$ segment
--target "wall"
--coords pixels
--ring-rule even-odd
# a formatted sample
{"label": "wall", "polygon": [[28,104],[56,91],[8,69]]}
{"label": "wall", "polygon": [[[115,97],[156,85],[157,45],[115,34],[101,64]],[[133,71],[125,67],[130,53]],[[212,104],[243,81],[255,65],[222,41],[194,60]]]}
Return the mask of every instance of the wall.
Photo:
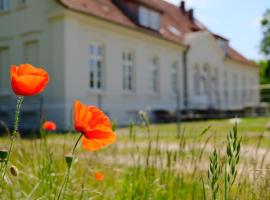
{"label": "wall", "polygon": [[[139,110],[151,107],[152,110],[157,109],[167,109],[173,111],[176,107],[176,96],[172,94],[171,89],[170,68],[173,62],[178,61],[178,71],[180,94],[182,98],[182,61],[183,47],[157,38],[152,37],[140,32],[132,30],[91,17],[84,15],[68,11],[66,14],[66,75],[66,92],[68,101],[67,105],[67,109],[71,106],[75,98],[79,99],[88,104],[100,105],[109,115],[112,119],[116,119],[120,124],[125,124],[138,115]],[[99,92],[94,92],[89,89],[89,45],[93,42],[100,42],[105,48],[105,87],[103,91]],[[130,95],[122,91],[122,51],[127,49],[132,50],[135,56],[135,90]],[[159,67],[159,92],[155,95],[149,94],[149,63],[152,56],[158,56],[160,60]]]}
{"label": "wall", "polygon": [[[64,36],[64,21],[59,17],[64,9],[54,0],[27,0],[25,5],[20,5],[15,1],[11,1],[11,9],[7,12],[0,13],[0,49],[7,46],[10,50],[10,58],[7,65],[1,67],[1,71],[8,72],[5,76],[9,77],[9,72],[10,64],[14,64],[18,65],[27,61],[36,66],[41,66],[49,72],[51,81],[45,91],[41,94],[34,97],[27,97],[23,107],[23,112],[32,112],[32,109],[38,109],[40,112],[40,103],[42,103],[43,113],[43,118],[56,120],[60,127],[64,124],[64,113],[60,111],[64,104],[64,77]],[[25,44],[32,42],[36,43],[36,57],[32,61],[26,58]],[[1,98],[15,99],[15,96],[11,90],[9,78],[7,80],[4,87],[6,90],[4,93],[5,97],[1,96]],[[27,99],[32,103],[32,106],[27,106]],[[52,101],[56,106],[51,106]],[[10,109],[13,110],[13,104]],[[36,101],[31,100],[36,99]]]}

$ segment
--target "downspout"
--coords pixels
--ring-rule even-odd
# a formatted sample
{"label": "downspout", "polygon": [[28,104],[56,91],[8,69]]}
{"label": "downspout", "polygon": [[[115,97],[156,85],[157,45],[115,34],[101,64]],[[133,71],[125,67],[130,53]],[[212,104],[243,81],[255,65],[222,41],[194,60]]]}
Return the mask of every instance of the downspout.
{"label": "downspout", "polygon": [[187,60],[187,56],[190,46],[189,46],[184,50],[183,55],[183,76],[184,84],[183,82],[184,96],[184,109],[187,110],[189,109],[189,105],[188,88],[188,77]]}

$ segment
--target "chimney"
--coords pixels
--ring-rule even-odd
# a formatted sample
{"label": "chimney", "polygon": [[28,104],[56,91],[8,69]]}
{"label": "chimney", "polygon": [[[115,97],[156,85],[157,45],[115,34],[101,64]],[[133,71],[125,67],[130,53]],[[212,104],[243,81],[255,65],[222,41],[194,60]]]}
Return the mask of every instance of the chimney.
{"label": "chimney", "polygon": [[188,11],[188,17],[192,22],[194,19],[194,13],[193,15],[194,11],[192,8]]}
{"label": "chimney", "polygon": [[181,1],[180,4],[180,10],[185,13],[185,1]]}

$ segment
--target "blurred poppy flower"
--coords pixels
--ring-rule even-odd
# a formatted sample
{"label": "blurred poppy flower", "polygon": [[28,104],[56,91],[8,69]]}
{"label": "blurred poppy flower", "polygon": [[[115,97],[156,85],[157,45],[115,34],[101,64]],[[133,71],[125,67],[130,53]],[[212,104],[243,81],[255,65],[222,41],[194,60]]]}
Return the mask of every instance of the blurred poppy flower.
{"label": "blurred poppy flower", "polygon": [[30,96],[35,95],[43,91],[45,88],[49,80],[49,76],[47,72],[44,70],[40,68],[33,67],[32,65],[28,64],[21,64],[20,66],[12,65],[11,66],[11,72],[10,70],[11,76],[11,85],[13,90],[16,95],[25,96]]}
{"label": "blurred poppy flower", "polygon": [[43,129],[48,131],[52,131],[56,130],[56,124],[52,121],[45,121],[42,126]]}
{"label": "blurred poppy flower", "polygon": [[101,110],[94,106],[87,106],[83,104],[78,101],[74,101],[74,111],[75,129],[83,134],[82,139],[83,149],[91,151],[95,151],[115,142],[116,138],[116,134],[113,132],[111,124],[109,119]]}
{"label": "blurred poppy flower", "polygon": [[97,181],[101,181],[104,180],[105,177],[103,173],[99,172],[95,172],[95,178]]}

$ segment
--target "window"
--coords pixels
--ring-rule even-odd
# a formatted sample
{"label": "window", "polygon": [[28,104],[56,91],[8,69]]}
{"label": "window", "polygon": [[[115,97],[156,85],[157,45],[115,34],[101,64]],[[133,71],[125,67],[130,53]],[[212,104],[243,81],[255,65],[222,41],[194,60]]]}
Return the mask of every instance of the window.
{"label": "window", "polygon": [[208,65],[205,65],[203,68],[203,73],[201,78],[202,80],[203,94],[206,95],[209,93],[208,83],[209,75],[209,69]]}
{"label": "window", "polygon": [[250,89],[249,94],[249,102],[252,102],[253,97],[253,93],[254,89],[253,80],[251,76],[249,79],[250,88],[249,91]]}
{"label": "window", "polygon": [[158,62],[159,62],[157,57],[156,57],[152,59],[150,65],[150,92],[153,93],[157,93],[158,91]]}
{"label": "window", "polygon": [[242,77],[242,102],[245,103],[246,99],[246,77],[244,74]]}
{"label": "window", "polygon": [[171,89],[173,94],[177,94],[179,92],[178,89],[178,77],[177,73],[178,63],[176,62],[174,62],[171,67]]}
{"label": "window", "polygon": [[90,88],[99,90],[100,89],[103,87],[103,82],[102,82],[104,59],[103,46],[99,44],[91,44],[89,48],[89,58],[90,72],[89,77],[90,75],[89,84]]}
{"label": "window", "polygon": [[0,12],[3,11],[1,12],[6,11],[10,10],[10,0],[0,0]]}
{"label": "window", "polygon": [[123,82],[123,90],[129,92],[131,92],[133,89],[133,83],[134,59],[133,53],[130,51],[124,51],[122,55],[122,64]]}
{"label": "window", "polygon": [[196,95],[200,95],[200,70],[198,65],[196,64],[194,67],[194,81],[193,79],[194,83],[193,85],[194,87],[194,92]]}
{"label": "window", "polygon": [[10,60],[9,61],[10,52],[8,47],[2,47],[4,48],[0,48],[0,72],[1,70],[0,79],[0,84],[1,94],[5,93],[7,89],[9,86],[9,77],[7,75],[9,74]]}
{"label": "window", "polygon": [[149,9],[145,7],[141,6],[139,9],[139,23],[143,26],[150,28],[154,30],[159,30],[160,28],[160,14],[157,12]]}
{"label": "window", "polygon": [[234,74],[233,79],[233,85],[234,91],[233,89],[234,93],[234,101],[237,102],[238,100],[238,79],[237,74]]}
{"label": "window", "polygon": [[228,98],[229,100],[228,95],[228,75],[226,71],[224,71],[224,75],[223,79],[224,77],[223,81],[224,87],[223,85],[224,89],[224,92],[225,104],[228,105]]}
{"label": "window", "polygon": [[215,68],[214,69],[214,74],[212,78],[212,83],[214,90],[215,99],[217,104],[219,104],[219,72],[217,67]]}
{"label": "window", "polygon": [[29,63],[37,66],[39,65],[39,48],[38,41],[28,41],[30,42],[25,42],[24,45],[24,61],[25,63]]}

